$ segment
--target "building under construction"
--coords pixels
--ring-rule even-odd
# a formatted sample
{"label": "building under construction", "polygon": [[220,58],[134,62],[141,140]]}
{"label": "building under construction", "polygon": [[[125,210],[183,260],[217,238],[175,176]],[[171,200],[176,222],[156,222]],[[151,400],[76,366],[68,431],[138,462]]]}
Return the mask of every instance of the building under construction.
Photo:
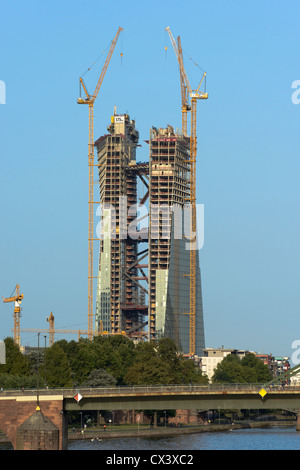
{"label": "building under construction", "polygon": [[[100,333],[116,334],[123,332],[134,339],[146,338],[154,340],[164,337],[171,337],[184,354],[190,354],[191,329],[190,306],[190,252],[184,230],[186,226],[186,203],[190,196],[190,139],[169,125],[166,129],[152,128],[150,132],[149,149],[149,163],[140,164],[136,162],[136,148],[138,144],[139,135],[128,115],[117,115],[116,110],[108,128],[109,133],[99,138],[95,143],[97,149],[99,172],[101,216],[101,233],[98,281],[96,303],[96,320],[95,329]],[[196,307],[194,341],[195,355],[201,355],[205,346],[204,339],[203,314],[199,257],[197,251],[196,260]],[[147,230],[138,231],[138,221],[135,222],[136,214],[132,209],[138,203],[143,204],[148,200],[149,225]],[[137,179],[142,181],[146,188],[146,196],[138,201],[137,194]]]}
{"label": "building under construction", "polygon": [[[150,186],[149,269],[149,336],[150,340],[163,337],[169,337],[173,339],[181,351],[186,354],[190,353],[190,251],[190,208],[187,204],[190,194],[190,164],[189,157],[190,139],[183,135],[180,131],[174,132],[173,127],[169,126],[165,129],[152,128],[150,132],[150,157],[149,166]],[[204,347],[204,338],[203,315],[200,271],[198,257],[196,254],[196,307],[195,330],[195,355],[201,355]]]}
{"label": "building under construction", "polygon": [[135,218],[129,209],[137,203],[137,176],[139,169],[136,163],[136,151],[139,135],[134,122],[130,120],[129,115],[119,115],[115,112],[108,127],[109,134],[100,137],[95,143],[97,149],[99,172],[101,215],[101,233],[98,281],[96,303],[96,320],[95,328],[98,333],[106,332],[112,334],[125,332],[127,334],[131,333],[140,338],[143,334],[142,327],[145,323],[144,319],[148,312],[145,300],[146,287],[142,287],[139,281],[143,277],[146,281],[148,276],[138,276],[139,264],[139,240],[128,236],[128,228]]}

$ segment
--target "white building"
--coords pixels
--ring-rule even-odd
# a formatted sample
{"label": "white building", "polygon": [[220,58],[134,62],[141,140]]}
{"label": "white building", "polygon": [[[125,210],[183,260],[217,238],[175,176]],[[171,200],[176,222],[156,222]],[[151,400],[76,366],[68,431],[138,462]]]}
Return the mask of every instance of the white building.
{"label": "white building", "polygon": [[207,348],[203,350],[203,355],[201,358],[201,363],[202,371],[203,375],[207,375],[209,381],[211,381],[214,371],[217,366],[228,354],[232,354],[237,355],[241,360],[249,351],[244,350],[230,349],[226,349],[222,346],[221,348]]}

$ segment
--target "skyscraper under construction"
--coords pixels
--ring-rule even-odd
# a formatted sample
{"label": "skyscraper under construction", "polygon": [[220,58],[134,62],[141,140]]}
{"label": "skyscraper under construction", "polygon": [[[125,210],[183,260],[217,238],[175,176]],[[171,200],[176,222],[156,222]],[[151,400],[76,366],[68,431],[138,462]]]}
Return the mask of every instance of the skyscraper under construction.
{"label": "skyscraper under construction", "polygon": [[[189,241],[190,235],[190,212],[187,203],[190,193],[190,173],[189,152],[190,140],[179,131],[175,132],[173,127],[169,126],[165,129],[158,129],[152,128],[150,132],[150,159],[149,164],[150,188],[149,267],[149,338],[172,337],[183,353],[190,354],[190,317],[189,313],[190,295],[190,246]],[[196,268],[196,298],[195,339],[195,355],[201,355],[205,344],[204,339],[203,314],[199,259],[197,255]]]}
{"label": "skyscraper under construction", "polygon": [[[136,163],[136,154],[139,135],[128,115],[119,115],[115,112],[108,127],[109,133],[99,138],[95,143],[97,149],[99,170],[101,217],[101,232],[99,266],[96,306],[96,330],[101,333],[117,334],[123,332],[134,339],[143,339],[154,340],[164,337],[172,337],[183,354],[190,354],[190,317],[189,313],[190,271],[190,255],[188,240],[185,236],[186,220],[186,203],[190,194],[189,139],[170,125],[165,129],[152,128],[150,132],[149,149],[149,163]],[[196,264],[196,289],[195,354],[200,356],[205,345],[204,336],[202,298],[199,259],[197,251]],[[147,200],[149,220],[148,229],[139,231],[136,210],[137,204],[144,204]],[[146,195],[138,201],[137,194],[137,179],[142,181],[146,189]]]}
{"label": "skyscraper under construction", "polygon": [[95,143],[97,149],[99,170],[101,217],[101,232],[99,266],[96,306],[96,331],[113,334],[132,331],[137,338],[141,336],[141,330],[147,310],[145,299],[146,287],[142,288],[138,281],[138,240],[132,238],[127,235],[128,228],[134,217],[130,215],[130,208],[137,203],[137,171],[134,171],[136,164],[136,147],[138,143],[139,134],[135,127],[135,122],[130,120],[129,115],[119,115],[115,112],[108,127],[109,133],[99,138]]}

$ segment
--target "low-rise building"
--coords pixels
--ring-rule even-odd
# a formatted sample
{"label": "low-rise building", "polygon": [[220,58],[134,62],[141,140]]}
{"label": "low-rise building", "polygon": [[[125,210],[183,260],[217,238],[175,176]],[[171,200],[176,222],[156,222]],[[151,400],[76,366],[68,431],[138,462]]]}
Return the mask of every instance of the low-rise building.
{"label": "low-rise building", "polygon": [[286,372],[290,367],[289,358],[284,356],[285,357],[274,356],[271,354],[256,354],[256,357],[263,361],[264,364],[267,365],[273,376],[273,377],[277,377]]}
{"label": "low-rise building", "polygon": [[[265,354],[257,353],[253,351],[235,349],[229,348],[224,348],[223,346],[220,348],[214,348],[210,347],[203,350],[203,356],[199,357],[199,365],[201,368],[203,375],[207,376],[210,382],[211,382],[215,370],[217,366],[227,355],[232,354],[238,356],[241,360],[247,353],[252,353],[264,363],[269,369],[274,377],[277,377],[287,371],[290,367],[289,358],[284,356],[281,357],[270,354]],[[300,375],[299,378],[295,378],[294,381],[299,380],[300,384]]]}
{"label": "low-rise building", "polygon": [[201,358],[201,367],[203,375],[206,375],[210,382],[214,374],[214,371],[217,366],[227,355],[232,354],[237,355],[241,360],[249,351],[244,350],[232,349],[227,349],[222,346],[221,348],[214,348],[210,347],[203,350],[203,355]]}

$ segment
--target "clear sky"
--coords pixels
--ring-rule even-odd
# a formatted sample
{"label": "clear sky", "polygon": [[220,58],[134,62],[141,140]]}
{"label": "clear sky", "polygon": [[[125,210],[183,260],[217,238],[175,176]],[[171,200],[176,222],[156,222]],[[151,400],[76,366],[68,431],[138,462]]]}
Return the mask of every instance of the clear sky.
{"label": "clear sky", "polygon": [[[292,103],[292,82],[300,79],[299,30],[300,6],[298,0],[231,0],[95,1],[12,1],[1,1],[0,56],[0,78],[6,85],[6,104],[0,104],[0,221],[0,296],[8,297],[18,282],[24,295],[21,328],[48,328],[46,317],[53,311],[56,328],[87,328],[88,148],[88,108],[77,104],[79,76],[101,55],[95,66],[85,76],[89,92],[93,91],[110,43],[120,25],[123,29],[95,105],[95,140],[106,132],[115,104],[119,113],[128,112],[135,121],[141,137],[137,160],[148,161],[149,127],[181,126],[180,91],[178,64],[165,27],[170,26],[174,37],[181,36],[186,68],[192,85],[197,85],[202,73],[196,64],[206,71],[209,99],[198,103],[197,201],[205,206],[205,242],[200,254],[202,277],[206,346],[250,349],[260,352],[291,356],[293,341],[300,339],[299,238],[300,232],[299,153],[300,106]],[[0,303],[0,340],[13,334],[13,305]],[[37,335],[22,333],[22,344],[37,345]]]}

